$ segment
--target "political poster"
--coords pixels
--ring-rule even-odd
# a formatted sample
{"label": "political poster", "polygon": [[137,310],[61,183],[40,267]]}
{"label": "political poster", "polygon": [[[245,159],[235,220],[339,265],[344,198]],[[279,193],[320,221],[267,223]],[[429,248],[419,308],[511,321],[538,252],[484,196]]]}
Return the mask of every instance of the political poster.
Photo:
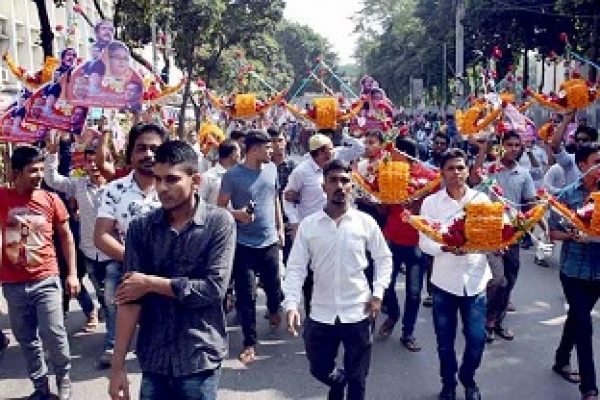
{"label": "political poster", "polygon": [[132,66],[130,49],[122,42],[114,40],[114,27],[110,21],[100,21],[94,28],[96,38],[91,50],[91,58],[74,69],[69,77],[66,89],[66,99],[75,107],[92,107],[118,109],[133,111],[140,111],[142,107],[143,87],[143,81],[141,76]]}

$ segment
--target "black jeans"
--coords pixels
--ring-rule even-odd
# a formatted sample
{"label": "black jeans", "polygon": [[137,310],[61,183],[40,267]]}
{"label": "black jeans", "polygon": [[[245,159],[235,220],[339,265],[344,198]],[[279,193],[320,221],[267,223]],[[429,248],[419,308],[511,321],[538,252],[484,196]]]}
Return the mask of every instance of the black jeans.
{"label": "black jeans", "polygon": [[237,244],[235,254],[233,268],[233,276],[236,295],[236,308],[240,321],[244,338],[243,347],[253,346],[257,343],[256,324],[256,297],[255,293],[256,273],[260,275],[267,300],[267,307],[270,314],[277,314],[281,300],[281,284],[279,276],[279,244],[275,244],[262,248],[254,248]]}
{"label": "black jeans", "polygon": [[580,392],[598,391],[596,379],[593,348],[593,329],[591,313],[600,296],[600,281],[588,280],[568,277],[561,273],[560,279],[569,308],[560,343],[555,356],[555,364],[559,366],[569,365],[570,359],[570,353],[574,345],[577,353],[579,371],[581,379]]}
{"label": "black jeans", "polygon": [[[369,318],[356,323],[342,323],[338,320],[332,325],[321,323],[308,318],[306,321],[303,336],[311,373],[319,381],[330,387],[328,400],[343,400],[347,388],[347,400],[365,400],[366,386],[366,379],[370,365],[372,342],[372,324]],[[337,356],[340,344],[344,345],[344,354],[343,365],[344,371],[343,378],[333,378],[336,367],[335,361]]]}
{"label": "black jeans", "polygon": [[510,295],[516,283],[520,266],[520,247],[518,243],[508,247],[502,255],[489,254],[488,258],[492,271],[493,279],[488,283],[487,292],[488,305],[487,308],[487,320],[489,324],[501,325],[506,315],[507,308],[510,301]]}

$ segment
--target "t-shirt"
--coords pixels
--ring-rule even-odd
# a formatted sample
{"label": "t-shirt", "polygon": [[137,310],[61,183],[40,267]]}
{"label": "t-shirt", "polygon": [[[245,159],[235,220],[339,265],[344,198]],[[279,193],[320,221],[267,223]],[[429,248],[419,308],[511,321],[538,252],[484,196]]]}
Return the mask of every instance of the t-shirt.
{"label": "t-shirt", "polygon": [[234,209],[241,209],[247,206],[252,199],[255,203],[255,218],[253,222],[248,224],[237,223],[237,243],[254,248],[261,248],[269,246],[278,241],[275,216],[275,200],[278,189],[278,178],[276,166],[272,163],[267,163],[259,170],[250,169],[241,163],[229,169],[222,179],[221,192],[231,197],[231,204]]}
{"label": "t-shirt", "polygon": [[0,272],[0,281],[6,283],[20,283],[36,281],[59,274],[56,252],[53,242],[54,227],[70,219],[64,204],[56,194],[43,190],[36,190],[30,195],[22,195],[14,189],[0,187],[0,226],[2,230],[2,254]]}

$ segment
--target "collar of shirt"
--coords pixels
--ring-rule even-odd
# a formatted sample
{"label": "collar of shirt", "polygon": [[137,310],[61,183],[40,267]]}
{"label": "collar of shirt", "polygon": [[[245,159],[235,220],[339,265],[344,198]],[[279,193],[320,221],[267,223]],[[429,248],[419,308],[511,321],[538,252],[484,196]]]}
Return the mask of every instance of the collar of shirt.
{"label": "collar of shirt", "polygon": [[[195,195],[196,201],[196,209],[192,221],[196,226],[202,226],[205,224],[206,216],[206,203],[202,200],[200,196]],[[155,224],[163,224],[167,226],[169,225],[168,219],[166,214],[163,208],[160,208],[153,216],[152,222]]]}
{"label": "collar of shirt", "polygon": [[308,164],[312,169],[315,173],[323,171],[322,170],[322,168],[317,165],[319,164],[317,164],[312,156],[310,156],[307,162]]}
{"label": "collar of shirt", "polygon": [[134,178],[134,171],[132,171],[123,179],[123,183],[124,189],[133,191],[137,192],[144,197],[154,194],[155,194],[155,190],[154,186],[148,193],[146,193],[142,190],[141,189],[138,184]]}

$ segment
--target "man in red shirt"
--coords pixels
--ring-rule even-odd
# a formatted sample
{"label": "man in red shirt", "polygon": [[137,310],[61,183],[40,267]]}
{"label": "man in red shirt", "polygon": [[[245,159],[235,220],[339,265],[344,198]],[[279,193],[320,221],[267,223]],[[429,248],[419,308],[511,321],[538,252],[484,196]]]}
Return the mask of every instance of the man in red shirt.
{"label": "man in red shirt", "polygon": [[71,365],[69,345],[63,317],[62,294],[55,247],[52,240],[54,233],[58,235],[68,267],[65,289],[69,295],[76,296],[80,288],[76,270],[76,255],[73,237],[68,224],[68,212],[59,197],[40,188],[43,177],[44,158],[40,150],[32,146],[17,147],[11,158],[11,166],[13,173],[13,188],[0,188],[0,223],[2,244],[0,280],[7,303],[12,331],[23,350],[30,378],[34,385],[35,391],[28,399],[52,399],[47,376],[48,370],[44,357],[43,341],[54,368],[60,400],[71,399],[71,384],[69,373]]}

